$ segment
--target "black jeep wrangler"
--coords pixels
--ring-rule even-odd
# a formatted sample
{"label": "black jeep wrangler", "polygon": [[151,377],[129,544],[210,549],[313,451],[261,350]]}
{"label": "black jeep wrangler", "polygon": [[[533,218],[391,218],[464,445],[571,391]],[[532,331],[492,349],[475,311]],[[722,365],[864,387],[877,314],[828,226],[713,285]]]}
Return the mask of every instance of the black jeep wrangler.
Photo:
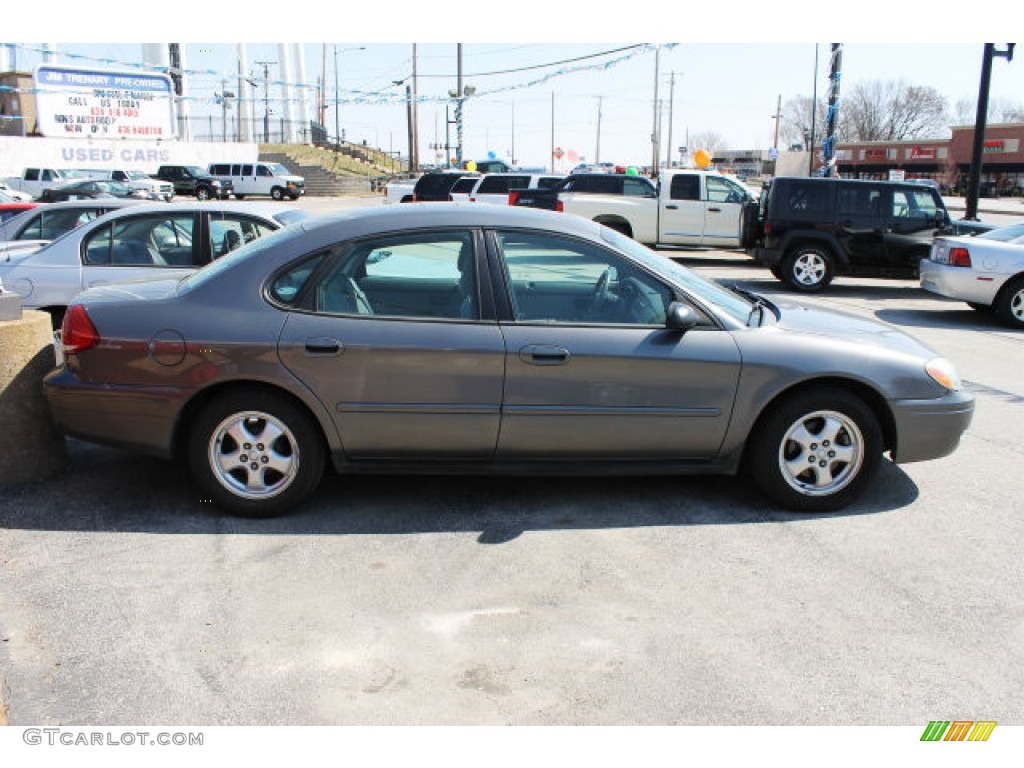
{"label": "black jeep wrangler", "polygon": [[930,186],[904,182],[850,180],[833,178],[779,177],[767,184],[760,198],[758,219],[747,241],[747,252],[793,289],[804,292],[816,292],[826,287],[836,275],[856,275],[912,279],[917,277],[919,261],[928,257],[933,237],[938,233],[974,234],[992,228],[979,222],[952,221],[938,191]]}

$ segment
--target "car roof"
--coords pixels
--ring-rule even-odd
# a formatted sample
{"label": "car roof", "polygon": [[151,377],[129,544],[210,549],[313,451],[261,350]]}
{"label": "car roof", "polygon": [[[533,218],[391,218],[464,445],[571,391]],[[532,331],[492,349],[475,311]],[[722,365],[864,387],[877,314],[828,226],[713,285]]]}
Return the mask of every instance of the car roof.
{"label": "car roof", "polygon": [[230,201],[217,202],[213,201],[200,202],[196,201],[170,204],[163,202],[144,202],[131,206],[130,210],[123,210],[113,211],[107,214],[106,218],[116,218],[124,215],[153,212],[168,212],[172,214],[177,212],[214,211],[236,213],[248,213],[263,216],[269,218],[276,214],[287,211],[300,210],[291,205],[268,202]]}
{"label": "car roof", "polygon": [[539,228],[555,232],[592,236],[601,229],[600,225],[583,218],[545,210],[508,206],[484,206],[472,203],[450,202],[424,202],[413,205],[389,206],[349,209],[316,216],[299,223],[303,230],[311,233],[321,231],[326,235],[342,228],[344,239],[385,232],[434,227],[499,227],[529,229]]}

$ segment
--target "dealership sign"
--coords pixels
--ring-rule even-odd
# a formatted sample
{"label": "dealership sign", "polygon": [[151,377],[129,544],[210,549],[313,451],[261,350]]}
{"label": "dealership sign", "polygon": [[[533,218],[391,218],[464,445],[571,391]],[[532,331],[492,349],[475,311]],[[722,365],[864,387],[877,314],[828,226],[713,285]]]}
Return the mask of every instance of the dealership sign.
{"label": "dealership sign", "polygon": [[135,71],[98,70],[40,65],[35,69],[36,100],[40,133],[47,137],[127,139],[172,139],[176,137],[172,83],[169,76]]}

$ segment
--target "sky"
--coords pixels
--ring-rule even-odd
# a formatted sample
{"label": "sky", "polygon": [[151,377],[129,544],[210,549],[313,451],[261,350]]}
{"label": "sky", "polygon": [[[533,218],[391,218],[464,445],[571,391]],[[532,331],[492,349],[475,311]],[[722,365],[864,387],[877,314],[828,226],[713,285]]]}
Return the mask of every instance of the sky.
{"label": "sky", "polygon": [[[327,125],[332,135],[336,121],[348,139],[408,154],[404,86],[411,83],[413,42],[417,43],[420,155],[422,163],[443,159],[428,145],[445,142],[447,91],[456,87],[458,40],[462,42],[463,83],[477,89],[463,107],[464,158],[481,159],[492,155],[527,166],[547,165],[553,146],[563,150],[562,170],[580,161],[646,165],[652,162],[656,83],[660,101],[661,159],[685,144],[697,148],[688,138],[712,131],[722,137],[722,149],[768,149],[773,145],[777,102],[814,93],[827,100],[830,48],[825,32],[854,41],[843,44],[840,94],[858,82],[900,80],[937,89],[953,106],[962,99],[976,105],[985,35],[930,19],[943,15],[893,10],[883,3],[860,2],[861,20],[853,24],[849,6],[838,20],[823,17],[834,6],[775,3],[770,7],[728,2],[706,5],[629,2],[626,17],[610,12],[618,6],[570,1],[555,5],[536,2],[413,4],[401,0],[371,9],[347,3],[325,13],[304,12],[277,28],[283,41],[304,43],[307,83],[315,86],[326,68]],[[226,77],[228,90],[237,91],[237,47],[234,38],[245,41],[250,72],[263,77],[255,61],[278,61],[278,50],[263,19],[287,19],[288,8],[280,3],[246,2],[246,20],[220,7],[184,0],[174,5],[180,15],[153,29],[127,15],[123,26],[105,21],[120,18],[117,1],[103,23],[90,22],[87,14],[60,15],[45,29],[60,51],[77,55],[59,63],[116,68],[141,60],[141,44],[127,41],[169,38],[185,41],[185,65],[191,72],[192,116],[198,133],[221,132],[221,109],[214,99]],[[1009,62],[999,58],[993,66],[990,99],[1024,103],[1024,48]],[[20,40],[16,63],[24,70],[42,61],[41,45],[11,31],[24,28],[41,38],[41,22],[31,10],[19,9],[23,22],[3,25],[7,39]],[[993,3],[984,15],[990,20],[1021,17],[1012,4]],[[279,65],[270,65],[271,100],[283,76]],[[318,33],[331,31],[343,41],[324,43]]]}

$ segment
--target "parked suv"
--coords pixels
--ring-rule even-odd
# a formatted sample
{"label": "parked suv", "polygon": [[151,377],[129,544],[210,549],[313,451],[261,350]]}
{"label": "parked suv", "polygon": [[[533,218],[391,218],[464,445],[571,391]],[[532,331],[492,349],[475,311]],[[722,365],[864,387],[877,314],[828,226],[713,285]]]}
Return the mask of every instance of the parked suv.
{"label": "parked suv", "polygon": [[800,292],[816,292],[826,287],[837,274],[917,279],[919,261],[928,257],[933,236],[940,233],[974,234],[991,228],[979,222],[952,221],[938,191],[929,186],[904,182],[866,181],[829,178],[797,178],[779,177],[767,183],[760,197],[759,220],[746,244],[748,253],[770,269],[776,277]]}
{"label": "parked suv", "polygon": [[172,183],[176,194],[193,196],[201,201],[212,199],[227,199],[233,191],[233,183],[229,180],[222,180],[215,178],[201,167],[192,165],[162,165],[158,170],[154,177]]}

